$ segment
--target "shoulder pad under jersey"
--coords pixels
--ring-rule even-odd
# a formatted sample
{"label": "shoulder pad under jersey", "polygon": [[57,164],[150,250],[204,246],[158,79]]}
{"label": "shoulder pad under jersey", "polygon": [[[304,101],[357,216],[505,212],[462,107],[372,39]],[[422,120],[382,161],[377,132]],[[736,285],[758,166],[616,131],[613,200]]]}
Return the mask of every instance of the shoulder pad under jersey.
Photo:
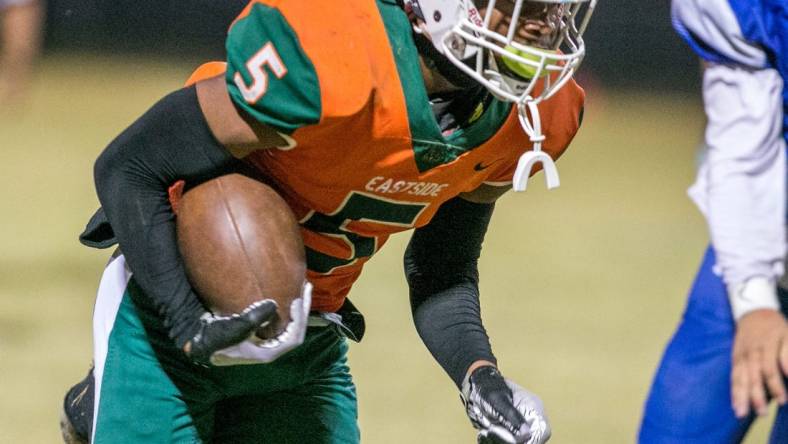
{"label": "shoulder pad under jersey", "polygon": [[338,2],[327,0],[258,0],[249,4],[231,26],[226,43],[228,58],[226,78],[230,95],[234,102],[251,116],[283,133],[289,134],[301,127],[322,122],[327,119],[352,115],[368,102],[372,88],[370,69],[372,65],[365,34],[370,32],[369,22],[375,20],[375,2],[361,1]]}

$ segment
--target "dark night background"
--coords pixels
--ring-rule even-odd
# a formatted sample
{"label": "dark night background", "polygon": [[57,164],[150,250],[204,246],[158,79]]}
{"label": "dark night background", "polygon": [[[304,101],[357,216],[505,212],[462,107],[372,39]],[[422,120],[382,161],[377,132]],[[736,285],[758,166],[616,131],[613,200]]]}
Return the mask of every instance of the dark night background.
{"label": "dark night background", "polygon": [[[223,57],[223,38],[229,23],[247,2],[239,0],[218,2],[211,0],[49,0],[46,46],[49,51],[77,50],[112,54],[127,53],[157,53],[164,57],[176,57],[199,62]],[[597,83],[609,88],[672,88],[690,92],[697,85],[696,62],[690,51],[671,30],[668,0],[660,0],[622,7],[621,2],[601,0],[586,34],[588,53],[581,75],[592,75]]]}

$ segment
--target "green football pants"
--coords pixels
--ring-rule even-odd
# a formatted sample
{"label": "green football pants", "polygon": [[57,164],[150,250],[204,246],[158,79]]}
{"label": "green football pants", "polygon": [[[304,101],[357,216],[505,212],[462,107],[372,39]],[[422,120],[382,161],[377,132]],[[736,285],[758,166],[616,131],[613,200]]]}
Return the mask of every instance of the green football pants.
{"label": "green football pants", "polygon": [[270,364],[226,366],[205,368],[192,363],[171,342],[161,321],[131,276],[122,255],[108,265],[101,282],[94,314],[94,353],[96,386],[93,443],[147,443],[359,443],[355,389],[346,362],[347,342],[336,327],[309,327],[304,344]]}

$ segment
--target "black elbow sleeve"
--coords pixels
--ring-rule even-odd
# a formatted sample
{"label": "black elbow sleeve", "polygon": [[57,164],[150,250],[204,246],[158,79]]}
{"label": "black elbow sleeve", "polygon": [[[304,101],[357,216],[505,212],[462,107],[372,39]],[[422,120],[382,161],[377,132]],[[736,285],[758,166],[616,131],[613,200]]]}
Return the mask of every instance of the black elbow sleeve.
{"label": "black elbow sleeve", "polygon": [[469,366],[477,360],[496,361],[481,319],[479,299],[477,264],[484,236],[494,208],[494,204],[478,204],[455,198],[442,206],[429,224],[416,230],[406,250],[404,262],[406,276],[410,290],[410,298],[413,317],[418,333],[433,356],[459,388]]}
{"label": "black elbow sleeve", "polygon": [[110,192],[114,183],[136,180],[139,185],[155,184],[159,187],[171,185],[174,181],[182,179],[197,182],[205,181],[236,165],[235,159],[216,141],[203,115],[197,98],[196,89],[192,86],[174,92],[164,97],[107,146],[94,164],[94,176],[100,198]]}
{"label": "black elbow sleeve", "polygon": [[168,187],[180,179],[192,185],[232,171],[238,163],[214,138],[201,111],[194,86],[174,92],[162,99],[113,141],[101,154],[95,164],[94,171],[96,190],[105,214],[138,284],[151,304],[162,316],[171,336],[180,347],[196,333],[204,308],[189,284],[177,249],[174,216],[168,198]]}

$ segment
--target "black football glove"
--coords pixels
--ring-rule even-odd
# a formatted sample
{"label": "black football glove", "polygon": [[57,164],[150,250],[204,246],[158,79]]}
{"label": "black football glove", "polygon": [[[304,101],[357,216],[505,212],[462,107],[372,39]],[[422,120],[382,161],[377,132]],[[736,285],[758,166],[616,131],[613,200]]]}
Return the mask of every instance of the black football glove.
{"label": "black football glove", "polygon": [[248,338],[258,329],[277,319],[277,303],[269,299],[251,304],[239,314],[227,316],[217,316],[211,313],[205,313],[200,320],[201,325],[197,333],[184,347],[185,353],[194,361],[202,365],[210,365],[213,353],[239,343]]}
{"label": "black football glove", "polygon": [[502,376],[498,369],[492,366],[476,368],[463,384],[462,398],[466,408],[466,412],[473,425],[478,431],[478,444],[543,444],[550,438],[550,429],[541,400],[535,395]]}

